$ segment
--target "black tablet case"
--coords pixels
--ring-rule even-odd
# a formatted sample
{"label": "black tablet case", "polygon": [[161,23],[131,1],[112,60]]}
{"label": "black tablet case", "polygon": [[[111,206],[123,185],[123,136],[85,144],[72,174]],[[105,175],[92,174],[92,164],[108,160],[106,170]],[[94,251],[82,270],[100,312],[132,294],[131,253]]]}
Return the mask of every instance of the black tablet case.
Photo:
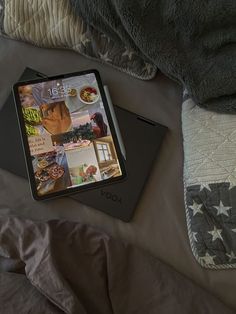
{"label": "black tablet case", "polygon": [[[114,106],[126,150],[126,160],[125,164],[127,172],[127,178],[120,182],[95,189],[86,191],[71,195],[70,197],[80,202],[100,210],[124,221],[129,221],[132,216],[150,172],[165,133],[167,128],[121,108]],[[0,112],[0,140],[1,144],[0,167],[17,175],[27,178],[27,174],[26,167],[16,112],[12,93]],[[27,67],[20,79],[22,80],[38,79],[42,74]]]}

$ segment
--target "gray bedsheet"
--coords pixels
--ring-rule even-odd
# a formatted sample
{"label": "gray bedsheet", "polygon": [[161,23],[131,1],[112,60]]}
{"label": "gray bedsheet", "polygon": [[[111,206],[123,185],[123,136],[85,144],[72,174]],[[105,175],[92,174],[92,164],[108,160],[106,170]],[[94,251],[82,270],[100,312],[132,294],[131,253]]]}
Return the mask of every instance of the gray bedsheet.
{"label": "gray bedsheet", "polygon": [[183,157],[180,116],[182,99],[182,90],[174,83],[160,74],[153,80],[148,82],[138,80],[104,65],[98,64],[69,51],[39,49],[26,44],[0,38],[0,107],[8,95],[11,86],[17,79],[26,66],[34,68],[49,75],[92,68],[98,68],[104,81],[109,87],[114,103],[159,122],[169,127],[169,131],[165,139],[159,156],[153,169],[133,219],[129,224],[121,222],[98,211],[65,198],[44,203],[34,202],[31,198],[27,181],[0,170],[0,214],[4,215],[15,214],[25,217],[40,220],[46,220],[59,218],[86,223],[95,226],[117,238],[122,239],[146,250],[162,260],[204,287],[236,310],[235,290],[236,286],[236,270],[218,271],[212,271],[201,268],[193,257],[189,243],[186,225],[184,208],[182,176],[183,168]]}
{"label": "gray bedsheet", "polygon": [[[186,314],[192,313],[197,314],[233,314],[234,312],[208,293],[200,288],[165,264],[133,246],[114,239],[100,231],[83,224],[62,221],[36,222],[14,218],[0,218],[0,241],[2,260],[0,258],[0,269],[2,264],[9,265],[8,272],[0,273],[0,296],[1,314],[29,313],[42,314],[63,313],[70,314]],[[16,271],[20,272],[21,276],[17,275]]]}

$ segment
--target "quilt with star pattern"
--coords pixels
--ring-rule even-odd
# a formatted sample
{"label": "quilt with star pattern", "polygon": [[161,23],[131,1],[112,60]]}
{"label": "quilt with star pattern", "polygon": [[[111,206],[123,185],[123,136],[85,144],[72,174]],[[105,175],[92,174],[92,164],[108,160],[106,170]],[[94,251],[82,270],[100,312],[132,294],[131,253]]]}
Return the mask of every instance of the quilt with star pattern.
{"label": "quilt with star pattern", "polygon": [[194,255],[198,262],[204,267],[217,269],[230,268],[236,268],[236,115],[215,113],[201,108],[195,104],[185,91],[182,112],[182,125],[184,144],[184,175],[185,197],[186,216],[191,247]]}
{"label": "quilt with star pattern", "polygon": [[87,24],[83,20],[74,13],[72,6],[68,0],[36,0],[32,1],[24,0],[0,0],[0,34],[15,39],[28,42],[37,46],[48,48],[64,48],[73,50],[91,59],[99,61],[140,79],[147,80],[152,79],[157,74],[157,67],[144,58],[140,58],[135,52],[123,45],[117,43],[98,30]]}

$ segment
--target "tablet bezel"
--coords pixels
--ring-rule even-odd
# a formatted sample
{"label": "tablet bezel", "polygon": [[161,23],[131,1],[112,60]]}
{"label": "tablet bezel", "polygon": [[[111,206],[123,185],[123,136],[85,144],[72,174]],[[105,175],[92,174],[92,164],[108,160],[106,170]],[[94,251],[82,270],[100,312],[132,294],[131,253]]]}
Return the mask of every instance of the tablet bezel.
{"label": "tablet bezel", "polygon": [[[68,73],[50,77],[45,76],[44,78],[30,80],[18,82],[13,86],[13,92],[21,136],[23,148],[24,153],[27,167],[28,176],[30,183],[31,191],[32,195],[35,200],[42,200],[51,199],[57,197],[66,196],[71,194],[80,192],[96,188],[100,188],[104,186],[118,182],[125,179],[127,175],[125,167],[124,158],[122,154],[112,117],[101,79],[99,72],[95,68],[90,70],[80,71],[78,72]],[[38,195],[36,185],[35,177],[34,172],[26,130],[18,89],[19,87],[27,85],[40,83],[54,80],[67,78],[86,75],[92,73],[95,75],[99,89],[100,95],[104,105],[104,109],[106,113],[108,121],[116,151],[122,175],[118,177],[106,179],[101,181],[96,182],[80,186],[69,188],[59,191],[50,193],[43,195]]]}

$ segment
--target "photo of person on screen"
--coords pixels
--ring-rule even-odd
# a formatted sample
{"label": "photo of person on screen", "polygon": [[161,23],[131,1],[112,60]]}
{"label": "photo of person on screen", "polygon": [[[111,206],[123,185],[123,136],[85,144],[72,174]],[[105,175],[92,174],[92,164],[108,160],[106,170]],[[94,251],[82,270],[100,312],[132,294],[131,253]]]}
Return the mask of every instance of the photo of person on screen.
{"label": "photo of person on screen", "polygon": [[108,127],[104,121],[103,116],[100,112],[97,112],[93,114],[90,119],[95,123],[95,126],[93,126],[93,131],[97,139],[98,138],[107,136]]}

